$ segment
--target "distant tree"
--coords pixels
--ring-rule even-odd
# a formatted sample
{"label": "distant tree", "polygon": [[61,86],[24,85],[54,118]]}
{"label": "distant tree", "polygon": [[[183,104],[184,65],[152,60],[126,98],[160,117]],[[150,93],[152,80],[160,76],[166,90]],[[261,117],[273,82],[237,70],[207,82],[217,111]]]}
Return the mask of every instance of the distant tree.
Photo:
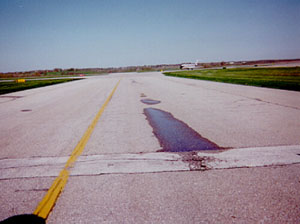
{"label": "distant tree", "polygon": [[61,72],[64,71],[60,68],[56,68],[55,67],[54,72]]}

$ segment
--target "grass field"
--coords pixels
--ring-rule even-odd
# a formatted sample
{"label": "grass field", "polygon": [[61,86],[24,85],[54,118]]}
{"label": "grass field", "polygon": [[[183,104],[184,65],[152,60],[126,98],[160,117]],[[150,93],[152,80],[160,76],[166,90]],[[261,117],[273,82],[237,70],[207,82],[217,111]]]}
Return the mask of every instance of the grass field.
{"label": "grass field", "polygon": [[78,80],[80,79],[55,79],[53,80],[38,80],[26,81],[25,83],[7,82],[0,82],[0,94],[4,94],[19,91],[34,88],[40,87],[57,84],[71,81]]}
{"label": "grass field", "polygon": [[0,73],[0,80],[14,80],[22,78],[28,79],[37,78],[53,78],[72,77],[78,77],[81,75],[87,76],[90,75],[103,75],[107,74],[106,72],[98,71],[93,71],[78,70],[74,71],[52,71],[44,72],[46,71],[36,72],[29,72],[21,73],[23,72],[15,73]]}
{"label": "grass field", "polygon": [[163,73],[167,76],[172,76],[186,78],[198,79],[212,81],[229,83],[255,86],[273,88],[289,90],[300,91],[300,67],[289,67],[283,68],[241,68],[219,69],[208,69],[189,71],[185,71],[169,72]]}

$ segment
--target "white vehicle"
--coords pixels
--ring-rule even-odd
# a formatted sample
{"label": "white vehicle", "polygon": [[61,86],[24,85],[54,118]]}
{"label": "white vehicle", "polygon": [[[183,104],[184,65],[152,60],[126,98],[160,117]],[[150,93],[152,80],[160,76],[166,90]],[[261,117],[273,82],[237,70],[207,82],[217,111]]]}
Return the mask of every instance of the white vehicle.
{"label": "white vehicle", "polygon": [[198,61],[197,59],[196,63],[185,63],[180,65],[180,69],[184,69],[191,70],[196,69],[194,68],[198,65]]}

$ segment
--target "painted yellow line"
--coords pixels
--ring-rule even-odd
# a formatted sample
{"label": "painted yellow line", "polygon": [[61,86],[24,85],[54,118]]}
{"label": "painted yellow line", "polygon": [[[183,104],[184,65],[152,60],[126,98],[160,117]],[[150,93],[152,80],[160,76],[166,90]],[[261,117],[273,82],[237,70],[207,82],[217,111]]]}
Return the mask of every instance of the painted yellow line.
{"label": "painted yellow line", "polygon": [[53,208],[60,194],[63,190],[67,182],[69,175],[69,170],[80,155],[83,151],[96,125],[98,121],[117,88],[121,80],[120,79],[104,103],[92,122],[79,142],[73,151],[71,155],[65,165],[64,169],[60,172],[59,176],[55,179],[52,185],[42,200],[37,207],[33,214],[46,219]]}
{"label": "painted yellow line", "polygon": [[54,181],[52,185],[42,200],[37,207],[33,214],[34,214],[45,219],[47,218],[50,212],[54,206],[56,202],[66,183],[69,176],[69,171],[65,169],[63,169],[60,174]]}

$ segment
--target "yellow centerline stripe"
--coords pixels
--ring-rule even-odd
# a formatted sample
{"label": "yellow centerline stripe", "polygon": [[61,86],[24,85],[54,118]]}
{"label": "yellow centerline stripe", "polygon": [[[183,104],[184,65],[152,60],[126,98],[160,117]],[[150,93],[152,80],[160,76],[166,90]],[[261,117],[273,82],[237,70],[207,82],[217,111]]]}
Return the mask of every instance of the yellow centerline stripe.
{"label": "yellow centerline stripe", "polygon": [[44,197],[39,204],[35,210],[33,214],[46,219],[53,208],[60,194],[64,188],[67,182],[69,175],[69,170],[80,155],[83,151],[96,125],[107,105],[111,99],[119,84],[121,80],[119,80],[99,111],[90,125],[77,145],[65,165],[65,166],[57,178],[56,178]]}

